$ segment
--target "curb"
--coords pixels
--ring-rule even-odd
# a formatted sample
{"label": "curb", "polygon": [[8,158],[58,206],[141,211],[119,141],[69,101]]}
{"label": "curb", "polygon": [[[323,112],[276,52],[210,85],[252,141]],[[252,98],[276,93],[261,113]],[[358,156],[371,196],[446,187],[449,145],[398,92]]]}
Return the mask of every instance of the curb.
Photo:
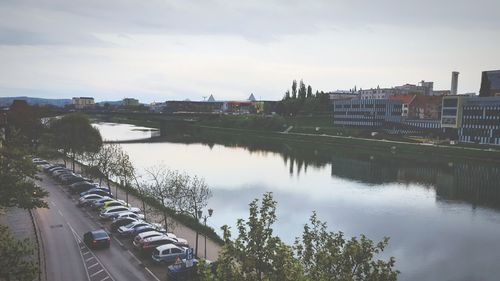
{"label": "curb", "polygon": [[45,252],[44,248],[43,239],[41,238],[41,234],[32,209],[31,209],[27,212],[29,212],[33,226],[36,239],[36,241],[38,248],[37,252],[39,268],[38,273],[38,280],[41,281],[47,281],[47,274],[45,260]]}

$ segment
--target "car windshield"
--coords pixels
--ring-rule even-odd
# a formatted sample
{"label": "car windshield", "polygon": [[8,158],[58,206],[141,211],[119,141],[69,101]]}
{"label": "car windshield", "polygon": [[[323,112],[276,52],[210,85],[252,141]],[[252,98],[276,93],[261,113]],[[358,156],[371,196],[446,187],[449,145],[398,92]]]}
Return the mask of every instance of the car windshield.
{"label": "car windshield", "polygon": [[127,228],[130,228],[134,226],[136,223],[137,222],[132,222],[124,226]]}

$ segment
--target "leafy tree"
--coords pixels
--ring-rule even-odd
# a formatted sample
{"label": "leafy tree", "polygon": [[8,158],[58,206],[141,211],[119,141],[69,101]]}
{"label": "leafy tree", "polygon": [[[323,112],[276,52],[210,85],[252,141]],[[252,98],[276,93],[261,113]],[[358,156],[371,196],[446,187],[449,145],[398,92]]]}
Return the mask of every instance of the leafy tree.
{"label": "leafy tree", "polygon": [[313,97],[312,88],[310,85],[308,85],[307,90],[307,98],[309,99]]}
{"label": "leafy tree", "polygon": [[[260,206],[257,199],[250,203],[250,213],[248,221],[238,220],[237,225],[239,235],[233,242],[231,239],[231,234],[227,226],[223,226],[225,244],[220,252],[217,269],[214,275],[205,280],[242,280],[246,281],[279,280],[302,280],[302,272],[300,266],[297,261],[293,256],[292,249],[281,241],[279,237],[273,235],[273,231],[272,226],[276,220],[276,201],[273,200],[272,193],[265,193]],[[205,279],[208,274],[203,271],[202,275]]]}
{"label": "leafy tree", "polygon": [[290,97],[290,92],[288,89],[285,93],[284,100],[288,100],[292,97]]}
{"label": "leafy tree", "polygon": [[292,85],[292,99],[296,99],[297,97],[297,81],[295,80],[293,80]]}
{"label": "leafy tree", "polygon": [[299,99],[304,100],[306,97],[306,88],[304,83],[303,80],[301,80],[299,85],[299,89],[298,94]]}
{"label": "leafy tree", "polygon": [[[131,162],[128,154],[123,150],[121,146],[118,145],[114,154],[112,158],[113,164],[114,169],[113,170],[114,174],[119,180],[121,187],[130,186],[129,181],[131,180],[134,173],[134,168]],[[129,189],[125,188],[126,194],[126,201],[128,204],[128,190]],[[115,192],[117,196],[117,189]]]}
{"label": "leafy tree", "polygon": [[48,207],[46,202],[42,199],[49,194],[39,186],[35,184],[34,180],[36,177],[37,170],[35,166],[27,155],[26,148],[20,144],[18,140],[20,137],[17,132],[11,132],[10,136],[5,140],[5,145],[0,147],[0,207],[18,207],[28,209],[44,207]]}
{"label": "leafy tree", "polygon": [[29,239],[19,240],[15,239],[6,226],[0,225],[0,280],[4,280],[8,281],[12,280],[29,281],[34,280],[38,272],[38,265],[32,258],[34,254],[34,246]]}
{"label": "leafy tree", "polygon": [[72,169],[75,170],[75,160],[77,156],[82,155],[86,152],[98,151],[102,145],[102,139],[98,129],[94,128],[91,124],[90,121],[86,115],[76,113],[63,116],[62,118],[54,120],[50,125],[52,133],[54,137],[54,145],[57,149],[61,149],[67,155],[69,155],[72,160]]}
{"label": "leafy tree", "polygon": [[380,260],[374,260],[374,256],[381,253],[387,245],[389,238],[385,237],[382,241],[376,244],[371,240],[362,235],[358,238],[354,237],[347,241],[342,232],[333,233],[327,230],[326,223],[320,221],[314,212],[310,219],[310,224],[305,225],[301,240],[297,239],[294,248],[299,259],[303,266],[306,276],[308,280],[323,281],[332,280],[351,281],[373,280],[388,281],[397,280],[399,271],[392,270],[395,264],[395,260],[392,256],[388,261]]}
{"label": "leafy tree", "polygon": [[6,131],[6,137],[9,138],[11,134],[16,136],[17,146],[24,146],[29,152],[33,152],[37,147],[40,141],[40,138],[43,132],[43,127],[41,123],[39,114],[36,108],[29,105],[23,100],[15,100],[11,106],[7,116],[8,121]]}

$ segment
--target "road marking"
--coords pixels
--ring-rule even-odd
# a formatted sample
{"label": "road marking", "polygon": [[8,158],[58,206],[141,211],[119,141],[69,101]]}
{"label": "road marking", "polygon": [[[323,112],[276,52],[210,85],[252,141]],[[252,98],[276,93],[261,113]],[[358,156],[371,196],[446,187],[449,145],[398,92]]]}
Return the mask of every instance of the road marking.
{"label": "road marking", "polygon": [[150,268],[145,267],[145,269],[152,277],[158,281],[160,281],[160,279],[150,270],[148,269]]}
{"label": "road marking", "polygon": [[56,204],[52,201],[49,202],[54,206],[56,206]]}
{"label": "road marking", "polygon": [[[87,252],[82,252],[83,255],[90,254],[90,251],[85,251]],[[86,248],[84,247],[79,248],[82,249],[82,250]]]}
{"label": "road marking", "polygon": [[129,250],[126,251],[140,264],[144,264],[140,261],[142,260],[140,260]]}
{"label": "road marking", "polygon": [[107,276],[106,277],[100,280],[101,281],[102,281],[106,280],[110,278],[111,277]]}
{"label": "road marking", "polygon": [[92,256],[92,257],[89,258],[84,261],[87,262],[93,259],[94,259],[96,258]]}
{"label": "road marking", "polygon": [[93,277],[104,271],[104,269],[102,269],[96,272],[89,276],[92,277]]}
{"label": "road marking", "polygon": [[90,269],[100,264],[98,263],[96,263],[92,265],[87,268],[88,269]]}
{"label": "road marking", "polygon": [[63,212],[62,214],[61,210],[58,209],[58,213],[63,217],[64,217]]}

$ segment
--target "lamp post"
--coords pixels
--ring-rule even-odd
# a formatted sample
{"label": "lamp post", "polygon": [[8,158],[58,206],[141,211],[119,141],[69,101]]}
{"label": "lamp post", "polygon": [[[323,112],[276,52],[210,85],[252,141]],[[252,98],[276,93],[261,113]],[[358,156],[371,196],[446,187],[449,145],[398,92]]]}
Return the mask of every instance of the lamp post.
{"label": "lamp post", "polygon": [[[206,227],[206,223],[208,218],[212,216],[213,212],[213,209],[209,208],[211,209],[208,209],[208,216],[206,215],[203,216],[203,214],[202,210],[199,210],[198,213],[198,217],[199,219],[203,219],[205,227]],[[205,232],[204,239],[204,245],[205,243],[204,251],[204,259],[208,258],[207,257],[207,248],[206,244],[207,238],[206,239],[206,234]],[[196,244],[197,246],[198,245],[198,236],[197,239]],[[197,249],[198,247],[196,246],[196,247]]]}

